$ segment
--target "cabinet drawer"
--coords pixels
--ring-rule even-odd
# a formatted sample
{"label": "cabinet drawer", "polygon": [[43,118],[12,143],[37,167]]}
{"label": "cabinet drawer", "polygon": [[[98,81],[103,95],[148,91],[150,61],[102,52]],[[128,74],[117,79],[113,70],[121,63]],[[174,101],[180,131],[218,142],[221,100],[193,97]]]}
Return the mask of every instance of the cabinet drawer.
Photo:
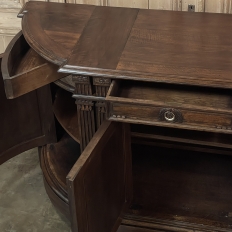
{"label": "cabinet drawer", "polygon": [[133,123],[138,123],[152,125],[201,130],[206,131],[218,131],[226,133],[232,133],[232,99],[230,94],[230,90],[224,89],[204,88],[189,86],[182,86],[157,83],[153,83],[134,81],[113,81],[108,92],[106,99],[108,107],[108,119],[115,121],[123,121]]}
{"label": "cabinet drawer", "polygon": [[59,79],[68,75],[66,74],[62,74],[57,72],[58,68],[55,64],[50,63],[43,58],[32,49],[30,48],[21,32],[19,32],[10,43],[7,48],[4,54],[2,61],[2,72],[7,98],[14,98],[34,90],[43,86]]}

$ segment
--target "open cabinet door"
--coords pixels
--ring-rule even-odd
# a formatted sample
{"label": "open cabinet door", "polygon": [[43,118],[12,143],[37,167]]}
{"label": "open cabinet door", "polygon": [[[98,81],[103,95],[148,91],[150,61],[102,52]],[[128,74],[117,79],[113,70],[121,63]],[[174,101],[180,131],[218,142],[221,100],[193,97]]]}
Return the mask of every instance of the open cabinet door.
{"label": "open cabinet door", "polygon": [[67,177],[71,213],[72,217],[72,228],[73,232],[111,232],[116,231],[120,223],[120,216],[123,210],[127,207],[131,200],[132,194],[131,144],[130,141],[129,125],[125,124],[105,121],[98,130],[77,161],[70,172]]}
{"label": "open cabinet door", "polygon": [[[0,164],[1,164],[16,155],[26,150],[52,142],[56,141],[55,131],[55,127],[53,115],[52,110],[52,102],[50,90],[50,86],[46,86],[17,98],[13,100],[9,100],[6,98],[2,74],[0,67],[0,130],[1,128],[0,137]],[[0,65],[2,60],[2,56],[0,53]]]}

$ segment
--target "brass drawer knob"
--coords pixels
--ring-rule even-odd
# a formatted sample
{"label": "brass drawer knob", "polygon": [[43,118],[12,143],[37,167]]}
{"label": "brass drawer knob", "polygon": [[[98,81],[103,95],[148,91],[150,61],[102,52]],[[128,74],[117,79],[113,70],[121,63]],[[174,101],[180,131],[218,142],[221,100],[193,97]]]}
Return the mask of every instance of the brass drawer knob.
{"label": "brass drawer knob", "polygon": [[182,123],[183,121],[182,113],[179,110],[171,108],[164,108],[160,110],[159,115],[159,120],[161,121],[165,121],[170,123],[177,122]]}

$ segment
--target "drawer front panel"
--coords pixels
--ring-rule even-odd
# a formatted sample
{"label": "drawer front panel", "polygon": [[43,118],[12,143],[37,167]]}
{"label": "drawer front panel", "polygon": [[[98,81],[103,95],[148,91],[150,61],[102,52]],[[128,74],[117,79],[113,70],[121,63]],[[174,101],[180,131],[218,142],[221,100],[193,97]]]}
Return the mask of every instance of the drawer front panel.
{"label": "drawer front panel", "polygon": [[163,107],[159,107],[144,105],[137,105],[122,103],[112,103],[111,101],[109,109],[109,119],[113,120],[138,123],[142,123],[146,124],[168,126],[182,128],[188,128],[202,130],[210,131],[215,130],[219,130],[223,131],[227,133],[232,133],[232,127],[231,123],[232,116],[228,114],[220,114],[208,112],[200,112],[192,110],[180,109],[175,109]]}

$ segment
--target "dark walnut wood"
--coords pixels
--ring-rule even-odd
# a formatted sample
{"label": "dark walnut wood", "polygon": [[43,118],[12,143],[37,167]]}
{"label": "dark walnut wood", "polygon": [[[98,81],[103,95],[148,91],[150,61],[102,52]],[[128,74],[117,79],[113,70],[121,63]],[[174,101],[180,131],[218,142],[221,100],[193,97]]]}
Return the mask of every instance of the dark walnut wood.
{"label": "dark walnut wood", "polygon": [[[8,48],[2,63],[2,69],[7,96],[11,98],[21,96],[11,102],[5,99],[3,91],[0,99],[4,114],[0,116],[5,140],[0,145],[0,163],[17,153],[30,147],[48,144],[40,149],[41,166],[43,171],[46,190],[53,204],[71,220],[73,232],[143,232],[159,231],[182,232],[198,231],[203,232],[231,232],[232,156],[231,134],[232,130],[231,78],[232,16],[228,15],[131,9],[124,8],[63,4],[29,1],[18,15],[22,18],[23,35],[18,34]],[[54,81],[59,87],[52,85],[52,99],[48,86],[36,89]],[[54,141],[54,126],[52,111],[54,112],[58,142]]]}
{"label": "dark walnut wood", "polygon": [[116,231],[120,222],[119,218],[125,207],[130,201],[132,192],[131,189],[131,179],[130,175],[132,174],[131,167],[130,135],[128,126],[111,122],[104,122],[92,139],[68,175],[67,179],[72,219],[72,225],[73,231],[91,232],[98,231],[106,232],[111,231]]}
{"label": "dark walnut wood", "polygon": [[63,133],[63,134],[59,142],[50,144],[43,146],[40,150],[40,158],[41,168],[43,172],[44,178],[44,182],[47,193],[52,202],[59,211],[68,218],[70,218],[69,205],[68,193],[66,181],[66,177],[73,166],[79,157],[80,155],[80,148],[79,144],[70,137],[67,133]]}
{"label": "dark walnut wood", "polygon": [[84,28],[90,17],[92,13],[96,6],[90,6],[75,4],[67,4],[45,3],[34,2],[33,4],[29,3],[24,6],[19,14],[19,17],[23,17],[22,27],[23,33],[27,41],[32,48],[39,54],[49,61],[58,65],[62,64],[66,60],[82,33]]}
{"label": "dark walnut wood", "polygon": [[72,94],[62,89],[60,89],[56,92],[55,99],[53,106],[53,111],[57,120],[66,131],[75,141],[79,143],[80,141],[79,127],[77,117],[77,109],[74,98],[72,98]]}
{"label": "dark walnut wood", "polygon": [[187,86],[184,87],[179,85],[141,82],[137,81],[113,81],[107,95],[106,100],[109,104],[108,111],[108,116],[110,120],[133,123],[139,122],[143,124],[154,125],[161,125],[169,127],[191,129],[195,129],[205,131],[210,131],[224,133],[232,133],[232,116],[231,99],[232,101],[230,90],[201,87]]}
{"label": "dark walnut wood", "polygon": [[[4,85],[1,73],[0,71],[0,105],[1,109],[0,118],[1,128],[0,151],[0,164],[20,153],[31,148],[41,146],[56,141],[54,118],[51,110],[52,104],[51,95],[49,86],[44,87],[13,100],[7,100],[4,89]],[[2,54],[0,57],[0,62],[2,59]]]}
{"label": "dark walnut wood", "polygon": [[7,48],[4,54],[2,62],[2,72],[7,98],[15,98],[48,84],[61,78],[65,76],[65,74],[57,73],[58,68],[56,65],[49,63],[35,52],[33,49],[31,49],[25,40],[21,32],[19,32],[10,43]]}
{"label": "dark walnut wood", "polygon": [[232,87],[231,76],[232,69],[230,63],[232,40],[232,35],[231,31],[232,23],[230,15],[197,13],[192,15],[187,12],[178,12],[137,9],[129,9],[121,8],[64,4],[34,2],[30,2],[25,5],[20,15],[23,19],[23,33],[30,46],[39,54],[49,61],[62,66],[59,71],[88,75],[130,79],[140,79],[144,81],[178,83],[204,86]]}

